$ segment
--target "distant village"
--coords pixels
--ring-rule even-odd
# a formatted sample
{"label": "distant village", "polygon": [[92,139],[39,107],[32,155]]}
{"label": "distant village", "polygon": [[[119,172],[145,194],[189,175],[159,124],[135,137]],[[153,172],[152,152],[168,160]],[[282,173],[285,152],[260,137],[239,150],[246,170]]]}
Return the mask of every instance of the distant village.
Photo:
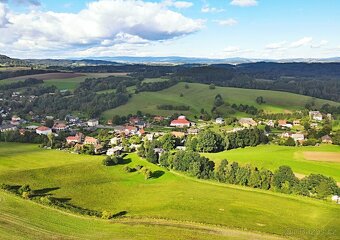
{"label": "distant village", "polygon": [[[303,119],[281,119],[275,120],[246,118],[232,119],[217,118],[214,120],[206,121],[200,120],[192,121],[183,115],[169,117],[159,116],[131,116],[123,123],[118,125],[114,125],[112,119],[102,123],[97,119],[82,119],[72,115],[68,115],[62,120],[56,119],[52,116],[33,116],[29,119],[24,119],[16,115],[10,117],[10,120],[4,120],[9,118],[8,114],[5,109],[1,109],[0,113],[2,117],[0,128],[4,140],[6,141],[6,135],[10,132],[16,132],[22,136],[29,133],[41,136],[47,136],[53,148],[68,149],[77,153],[104,154],[111,156],[115,155],[119,155],[123,152],[129,152],[137,150],[142,141],[152,141],[165,134],[171,134],[174,138],[178,139],[176,146],[177,149],[185,150],[185,145],[186,137],[192,135],[197,135],[202,129],[211,129],[218,132],[233,133],[246,129],[257,128],[262,129],[272,144],[291,146],[311,145],[316,146],[321,143],[332,145],[333,141],[330,128],[327,132],[327,123],[332,121],[332,114],[323,114],[318,111],[309,111],[308,115]],[[318,131],[318,136],[313,136],[313,139],[307,138],[313,130]],[[156,148],[154,152],[162,153],[162,149]],[[326,128],[325,133],[320,136],[321,130]]]}

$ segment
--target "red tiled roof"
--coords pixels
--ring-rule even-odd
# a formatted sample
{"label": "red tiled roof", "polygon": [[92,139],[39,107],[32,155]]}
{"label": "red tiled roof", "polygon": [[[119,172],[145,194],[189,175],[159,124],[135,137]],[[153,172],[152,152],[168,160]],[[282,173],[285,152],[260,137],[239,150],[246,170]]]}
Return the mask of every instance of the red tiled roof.
{"label": "red tiled roof", "polygon": [[173,120],[171,123],[171,124],[176,125],[183,125],[190,124],[190,122],[188,120],[184,119],[175,119],[177,120]]}
{"label": "red tiled roof", "polygon": [[42,131],[47,131],[51,129],[45,126],[41,126],[39,127],[35,130]]}

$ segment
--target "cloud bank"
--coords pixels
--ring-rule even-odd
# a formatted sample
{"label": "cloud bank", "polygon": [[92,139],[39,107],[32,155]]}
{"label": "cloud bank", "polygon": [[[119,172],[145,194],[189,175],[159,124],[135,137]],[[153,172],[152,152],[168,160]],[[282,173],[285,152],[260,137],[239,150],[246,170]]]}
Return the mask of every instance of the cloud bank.
{"label": "cloud bank", "polygon": [[[204,26],[204,21],[199,19],[194,19],[186,17],[180,13],[170,9],[173,8],[186,8],[192,6],[192,3],[183,1],[147,2],[140,0],[100,0],[86,4],[86,8],[77,13],[59,13],[51,11],[42,11],[39,9],[32,9],[28,12],[22,13],[16,13],[9,10],[4,3],[0,3],[0,44],[5,46],[9,49],[13,49],[19,51],[36,50],[40,51],[45,50],[60,50],[70,48],[87,48],[112,45],[125,43],[136,44],[148,42],[167,40],[197,32]],[[27,2],[38,2],[36,0]]]}

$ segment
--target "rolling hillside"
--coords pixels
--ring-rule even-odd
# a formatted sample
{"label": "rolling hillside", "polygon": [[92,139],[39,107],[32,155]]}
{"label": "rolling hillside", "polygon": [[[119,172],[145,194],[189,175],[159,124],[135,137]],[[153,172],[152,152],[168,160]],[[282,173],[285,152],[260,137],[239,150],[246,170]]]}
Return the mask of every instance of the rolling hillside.
{"label": "rolling hillside", "polygon": [[[277,113],[278,112],[286,112],[303,109],[306,103],[312,102],[314,98],[306,96],[284,92],[248,89],[221,87],[211,90],[208,85],[193,83],[189,83],[189,88],[185,89],[185,83],[180,83],[170,88],[156,92],[143,92],[132,96],[128,103],[117,108],[106,111],[103,115],[104,119],[108,119],[115,115],[123,115],[134,114],[139,110],[145,113],[167,115],[171,114],[176,111],[166,111],[157,109],[157,105],[163,104],[182,105],[190,106],[190,112],[182,112],[192,116],[199,113],[202,108],[209,112],[212,108],[214,99],[217,94],[221,94],[224,100],[229,103],[244,104],[252,105],[269,112]],[[340,104],[331,101],[319,99],[315,99],[315,104],[318,106],[328,103],[333,104],[340,105]],[[256,103],[256,97],[262,96],[267,103],[260,105]],[[182,92],[183,97],[179,97]]]}
{"label": "rolling hillside", "polygon": [[[152,232],[157,230],[166,239],[181,239],[185,238],[198,239],[209,239],[195,233],[183,226],[183,222],[189,222],[209,229],[209,225],[218,225],[224,228],[241,229],[254,232],[306,239],[336,239],[338,226],[337,218],[340,213],[340,208],[333,203],[296,196],[288,195],[207,181],[202,181],[176,173],[171,172],[142,160],[135,154],[129,154],[126,159],[125,165],[133,167],[139,164],[147,167],[157,173],[153,179],[145,180],[142,174],[137,172],[127,173],[123,170],[124,165],[106,167],[101,164],[102,157],[95,157],[71,154],[61,151],[39,149],[36,145],[2,143],[0,147],[0,183],[15,185],[30,184],[32,189],[40,190],[55,197],[61,198],[77,206],[100,211],[106,210],[114,213],[126,211],[123,220],[153,219],[147,229],[143,224],[117,225],[104,223],[100,220],[85,221],[83,217],[67,217],[62,213],[39,207],[32,203],[1,194],[0,215],[0,239],[14,238],[19,231],[29,233],[31,228],[35,234],[47,234],[54,230],[61,239],[73,236],[80,237],[89,234],[89,239],[108,239],[110,235],[118,231],[116,238],[123,239],[135,236],[139,239],[158,239]],[[171,220],[171,223],[178,221],[176,229],[168,221],[163,224],[154,224],[156,219]],[[212,239],[231,234],[218,229],[219,236],[213,235]],[[242,239],[242,234],[235,233],[233,238]],[[244,239],[257,239],[245,235]],[[40,240],[47,235],[37,235]]]}

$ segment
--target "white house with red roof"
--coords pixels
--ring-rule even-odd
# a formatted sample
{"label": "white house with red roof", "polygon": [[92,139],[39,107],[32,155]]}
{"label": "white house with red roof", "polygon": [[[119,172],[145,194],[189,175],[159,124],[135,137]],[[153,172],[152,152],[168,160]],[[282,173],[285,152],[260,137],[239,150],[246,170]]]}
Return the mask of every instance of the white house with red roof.
{"label": "white house with red roof", "polygon": [[86,136],[84,142],[84,144],[93,145],[95,146],[99,144],[99,140],[93,137]]}
{"label": "white house with red roof", "polygon": [[52,133],[52,130],[49,128],[45,126],[41,126],[37,128],[36,129],[36,133],[40,135],[47,135]]}
{"label": "white house with red roof", "polygon": [[171,120],[170,126],[173,127],[178,127],[182,128],[185,127],[189,127],[191,126],[191,122],[187,120],[185,116],[179,116],[178,119],[176,119],[172,121]]}

